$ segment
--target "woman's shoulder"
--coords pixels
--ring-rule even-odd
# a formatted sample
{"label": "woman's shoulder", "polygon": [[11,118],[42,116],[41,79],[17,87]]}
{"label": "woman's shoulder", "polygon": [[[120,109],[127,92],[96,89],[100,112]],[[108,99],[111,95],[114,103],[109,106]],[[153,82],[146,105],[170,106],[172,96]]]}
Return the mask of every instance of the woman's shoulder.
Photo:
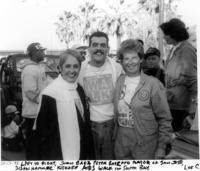
{"label": "woman's shoulder", "polygon": [[52,82],[43,90],[41,94],[44,95],[45,95],[55,98],[61,93],[58,93],[62,90],[59,89],[59,85],[58,87],[56,79],[55,80],[52,81],[54,82]]}
{"label": "woman's shoulder", "polygon": [[187,41],[183,41],[180,47],[181,51],[185,51],[184,52],[190,51],[195,53],[196,51],[194,47],[193,47],[191,43],[186,40]]}
{"label": "woman's shoulder", "polygon": [[85,92],[82,86],[80,86],[82,85],[78,83],[77,86],[77,90],[79,94],[80,95],[85,97],[85,95],[86,97]]}
{"label": "woman's shoulder", "polygon": [[126,76],[126,74],[125,73],[121,73],[117,79],[117,83],[123,82]]}
{"label": "woman's shoulder", "polygon": [[81,84],[79,83],[77,83],[77,90],[83,91],[84,93],[84,90]]}
{"label": "woman's shoulder", "polygon": [[163,85],[159,79],[150,75],[148,75],[144,74],[145,80],[145,82],[149,84],[154,87],[161,87],[159,86],[163,87]]}

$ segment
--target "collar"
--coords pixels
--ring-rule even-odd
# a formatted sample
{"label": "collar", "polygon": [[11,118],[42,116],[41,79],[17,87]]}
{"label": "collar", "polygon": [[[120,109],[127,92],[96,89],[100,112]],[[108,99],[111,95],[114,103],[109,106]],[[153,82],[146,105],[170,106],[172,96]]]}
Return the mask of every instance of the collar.
{"label": "collar", "polygon": [[[144,71],[141,71],[139,84],[138,85],[136,88],[135,93],[135,95],[137,91],[139,91],[144,84],[146,80],[147,76],[147,75],[142,72]],[[126,74],[122,74],[124,75],[122,79],[123,79],[123,84],[125,81]]]}
{"label": "collar", "polygon": [[76,90],[77,86],[77,82],[72,83],[68,82],[62,78],[64,77],[61,76],[61,73],[58,77],[59,82],[63,85],[69,90]]}
{"label": "collar", "polygon": [[179,46],[183,43],[181,42],[178,43],[178,44],[173,47],[173,51],[174,51],[179,47],[181,47]]}

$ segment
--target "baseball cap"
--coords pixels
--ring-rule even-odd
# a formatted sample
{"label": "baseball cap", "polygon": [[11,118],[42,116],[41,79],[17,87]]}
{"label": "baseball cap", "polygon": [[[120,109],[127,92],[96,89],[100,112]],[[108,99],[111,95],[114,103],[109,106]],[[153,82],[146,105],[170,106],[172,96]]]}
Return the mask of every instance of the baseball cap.
{"label": "baseball cap", "polygon": [[84,45],[78,44],[76,44],[74,45],[70,48],[75,49],[87,49],[89,47]]}
{"label": "baseball cap", "polygon": [[9,114],[13,113],[18,114],[19,112],[16,107],[17,106],[12,105],[8,105],[5,109],[5,113],[8,114]]}
{"label": "baseball cap", "polygon": [[37,43],[31,43],[27,48],[27,53],[31,53],[39,50],[46,50],[46,48],[42,47],[40,43],[36,42]]}
{"label": "baseball cap", "polygon": [[151,47],[148,49],[147,50],[144,57],[145,59],[151,55],[155,55],[159,57],[160,57],[160,51],[156,48]]}

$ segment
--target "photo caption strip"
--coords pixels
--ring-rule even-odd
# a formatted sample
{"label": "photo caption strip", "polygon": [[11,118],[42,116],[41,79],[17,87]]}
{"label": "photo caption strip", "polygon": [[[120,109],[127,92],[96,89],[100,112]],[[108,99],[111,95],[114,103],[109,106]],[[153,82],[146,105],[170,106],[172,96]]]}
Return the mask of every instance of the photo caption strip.
{"label": "photo caption strip", "polygon": [[127,170],[125,171],[140,170],[150,170],[154,171],[159,169],[165,170],[176,169],[176,171],[183,170],[187,171],[194,170],[200,170],[200,161],[198,160],[119,160],[110,160],[104,161],[96,160],[80,161],[82,160],[78,161],[20,161],[10,162],[2,161],[1,164],[1,169],[6,167],[5,171],[9,168],[9,171],[43,171],[41,170],[50,171],[63,171],[67,170],[84,171],[120,171]]}

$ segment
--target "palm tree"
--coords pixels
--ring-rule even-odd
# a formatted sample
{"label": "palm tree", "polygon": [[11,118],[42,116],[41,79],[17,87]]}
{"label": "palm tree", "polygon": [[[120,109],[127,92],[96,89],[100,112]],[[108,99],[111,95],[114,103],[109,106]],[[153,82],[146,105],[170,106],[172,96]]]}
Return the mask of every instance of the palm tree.
{"label": "palm tree", "polygon": [[[139,22],[140,20],[141,22],[137,25],[144,30],[143,35],[143,39],[145,43],[145,48],[149,48],[147,47],[152,46],[158,47],[158,44],[162,55],[163,53],[163,40],[162,35],[159,30],[158,27],[161,23],[173,17],[178,17],[176,12],[177,8],[176,2],[181,0],[140,0],[138,1],[139,7],[138,11],[140,18]],[[145,17],[145,18],[143,17],[144,15]]]}
{"label": "palm tree", "polygon": [[89,4],[91,3],[87,2],[84,4],[79,6],[77,13],[73,13],[69,11],[65,11],[63,15],[59,17],[58,22],[54,24],[56,24],[57,28],[56,32],[60,40],[60,41],[64,41],[66,44],[68,48],[70,44],[70,43],[74,41],[77,42],[85,43],[89,35],[94,29],[96,25],[95,22],[96,22],[95,15],[97,9],[94,4]]}
{"label": "palm tree", "polygon": [[135,25],[137,25],[138,20],[137,22],[136,14],[133,10],[132,8],[133,8],[132,2],[127,0],[109,0],[108,3],[109,10],[104,9],[100,10],[98,16],[97,15],[98,21],[98,29],[103,31],[109,34],[109,35],[116,36],[117,40],[117,48],[119,48],[119,44],[120,46],[122,36],[127,35],[134,30]]}
{"label": "palm tree", "polygon": [[56,33],[58,36],[61,42],[65,41],[67,48],[68,48],[71,41],[75,40],[78,35],[77,36],[77,31],[75,31],[78,26],[80,21],[78,20],[80,20],[78,15],[74,14],[69,11],[64,11],[64,13],[63,15],[59,17],[59,21],[56,23],[55,23],[57,26]]}

